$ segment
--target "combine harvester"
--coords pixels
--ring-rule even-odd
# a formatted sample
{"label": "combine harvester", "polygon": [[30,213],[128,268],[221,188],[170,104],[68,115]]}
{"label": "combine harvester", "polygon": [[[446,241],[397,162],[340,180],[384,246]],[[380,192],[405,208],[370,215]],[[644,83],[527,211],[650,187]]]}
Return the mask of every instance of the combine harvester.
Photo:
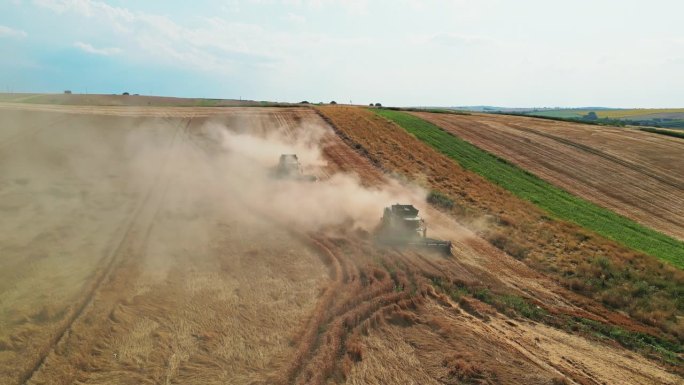
{"label": "combine harvester", "polygon": [[376,238],[379,243],[390,246],[408,246],[439,251],[446,255],[451,255],[451,249],[452,245],[451,241],[438,240],[426,237],[427,228],[424,220],[418,216],[419,210],[412,205],[395,204],[385,208],[381,222],[376,231]]}
{"label": "combine harvester", "polygon": [[274,171],[274,176],[281,179],[286,179],[300,181],[316,182],[319,179],[313,175],[307,175],[303,174],[301,165],[296,154],[282,154],[280,157],[279,162]]}

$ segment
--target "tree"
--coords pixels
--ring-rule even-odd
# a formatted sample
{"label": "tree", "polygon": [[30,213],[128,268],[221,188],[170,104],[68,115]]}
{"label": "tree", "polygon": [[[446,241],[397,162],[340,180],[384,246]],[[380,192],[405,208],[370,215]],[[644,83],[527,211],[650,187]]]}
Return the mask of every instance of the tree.
{"label": "tree", "polygon": [[334,101],[334,100],[329,103],[332,105],[338,104],[336,102],[336,101]]}
{"label": "tree", "polygon": [[375,103],[375,107],[382,107],[381,103]]}
{"label": "tree", "polygon": [[583,116],[583,119],[590,120],[598,120],[598,117],[596,113],[592,111]]}

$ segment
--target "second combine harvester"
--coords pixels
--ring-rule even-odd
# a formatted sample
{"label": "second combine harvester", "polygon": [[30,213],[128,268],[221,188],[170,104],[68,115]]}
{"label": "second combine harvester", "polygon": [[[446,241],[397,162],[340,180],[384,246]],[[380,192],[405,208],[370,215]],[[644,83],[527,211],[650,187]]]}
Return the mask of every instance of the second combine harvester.
{"label": "second combine harvester", "polygon": [[313,175],[307,175],[302,172],[302,167],[296,154],[282,154],[280,157],[279,162],[274,171],[274,175],[278,178],[300,181],[315,182],[319,179]]}

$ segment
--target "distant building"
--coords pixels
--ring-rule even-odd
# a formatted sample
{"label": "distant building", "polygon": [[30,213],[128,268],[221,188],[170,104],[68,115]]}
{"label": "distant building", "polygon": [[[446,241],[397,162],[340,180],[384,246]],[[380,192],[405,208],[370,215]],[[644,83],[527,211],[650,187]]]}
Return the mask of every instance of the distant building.
{"label": "distant building", "polygon": [[70,90],[66,90],[65,89],[64,94],[72,94],[72,91]]}

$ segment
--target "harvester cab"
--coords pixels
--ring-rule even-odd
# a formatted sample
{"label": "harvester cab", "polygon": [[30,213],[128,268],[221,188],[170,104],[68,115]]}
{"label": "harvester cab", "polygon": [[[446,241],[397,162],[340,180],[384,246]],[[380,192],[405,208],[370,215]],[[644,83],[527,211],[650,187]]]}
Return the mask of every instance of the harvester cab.
{"label": "harvester cab", "polygon": [[415,238],[417,234],[418,236],[425,237],[426,233],[426,229],[424,220],[418,216],[419,210],[412,205],[395,204],[384,209],[382,220],[382,228],[383,228],[397,236],[401,236],[403,238]]}
{"label": "harvester cab", "polygon": [[446,241],[434,239],[426,237],[427,231],[427,227],[424,220],[418,215],[419,211],[413,205],[401,204],[395,204],[385,208],[381,221],[376,233],[376,237],[379,242],[386,245],[395,246],[410,246],[441,251],[444,254],[451,255],[451,241]]}
{"label": "harvester cab", "polygon": [[279,162],[275,169],[274,173],[277,178],[306,181],[317,181],[318,179],[316,176],[303,174],[301,165],[296,154],[282,154],[280,157]]}

